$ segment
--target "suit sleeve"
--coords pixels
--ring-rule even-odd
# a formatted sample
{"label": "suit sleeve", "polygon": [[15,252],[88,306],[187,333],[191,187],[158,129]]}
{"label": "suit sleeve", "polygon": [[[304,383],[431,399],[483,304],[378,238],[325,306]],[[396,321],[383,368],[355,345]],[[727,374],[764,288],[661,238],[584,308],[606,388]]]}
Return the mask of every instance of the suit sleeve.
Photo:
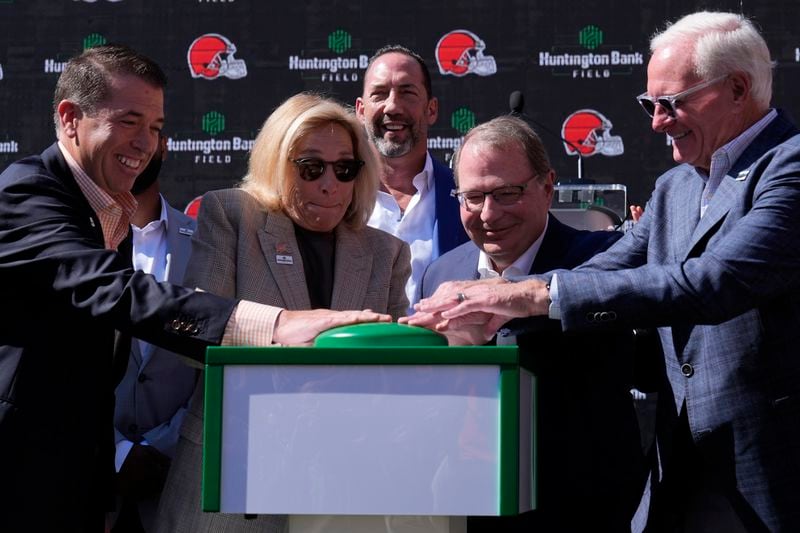
{"label": "suit sleeve", "polygon": [[192,239],[192,251],[183,282],[188,286],[195,287],[223,297],[236,297],[236,275],[238,231],[239,221],[231,218],[228,213],[238,217],[242,213],[243,205],[229,206],[223,205],[219,193],[204,194],[197,220],[198,225]]}
{"label": "suit sleeve", "polygon": [[202,359],[206,346],[220,343],[227,320],[237,302],[164,283],[158,283],[152,276],[133,271],[117,252],[105,249],[96,235],[96,222],[80,204],[85,201],[67,190],[61,182],[46,173],[10,177],[0,191],[0,281],[4,293],[20,303],[19,312],[35,314],[38,305],[52,306],[54,317],[60,312],[82,320],[94,320],[163,347],[198,359]]}
{"label": "suit sleeve", "polygon": [[[718,324],[770,300],[800,291],[800,189],[800,150],[793,141],[761,161],[750,171],[750,179],[758,179],[749,198],[752,205],[726,232],[709,241],[702,254],[683,260],[660,264],[651,264],[610,272],[593,271],[589,267],[559,274],[559,293],[562,316],[562,327],[566,330],[603,328],[613,323],[589,320],[600,312],[613,313],[615,326],[653,327],[683,322],[691,324]],[[595,269],[613,269],[616,263],[604,257],[615,252],[626,253],[627,237],[619,244],[586,265]],[[656,203],[645,210],[645,231],[662,216],[666,209]],[[642,251],[636,246],[631,253],[635,257]]]}
{"label": "suit sleeve", "polygon": [[392,267],[392,271],[389,292],[388,313],[396,320],[402,316],[406,316],[409,304],[405,289],[406,283],[411,273],[410,247],[407,243],[400,241],[397,250]]}

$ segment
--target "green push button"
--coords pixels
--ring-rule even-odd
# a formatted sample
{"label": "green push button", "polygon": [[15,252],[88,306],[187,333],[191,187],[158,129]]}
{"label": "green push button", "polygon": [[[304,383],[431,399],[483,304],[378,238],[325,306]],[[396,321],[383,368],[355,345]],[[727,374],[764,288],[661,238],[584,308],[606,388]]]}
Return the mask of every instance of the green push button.
{"label": "green push button", "polygon": [[366,323],[346,326],[330,329],[317,336],[314,343],[314,347],[365,347],[388,346],[447,346],[447,339],[442,335],[424,328],[394,323]]}

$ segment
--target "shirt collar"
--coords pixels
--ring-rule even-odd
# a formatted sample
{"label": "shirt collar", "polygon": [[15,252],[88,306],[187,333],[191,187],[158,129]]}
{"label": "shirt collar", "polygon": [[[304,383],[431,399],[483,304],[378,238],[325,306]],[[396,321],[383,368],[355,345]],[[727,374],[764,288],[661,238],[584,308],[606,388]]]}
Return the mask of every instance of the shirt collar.
{"label": "shirt collar", "polygon": [[478,271],[480,279],[498,277],[508,278],[510,276],[528,275],[531,269],[539,250],[548,226],[549,218],[547,216],[543,230],[539,236],[524,253],[503,271],[502,275],[496,272],[489,256],[481,249],[478,260]]}
{"label": "shirt collar", "polygon": [[146,233],[159,228],[163,228],[163,232],[167,232],[169,220],[167,216],[166,203],[162,195],[159,193],[160,204],[161,205],[159,218],[149,221],[144,227],[140,228],[132,222],[131,224],[135,232],[142,232]]}
{"label": "shirt collar", "polygon": [[[777,115],[777,111],[771,108],[768,113],[746,130],[723,146],[716,150],[712,155],[710,167],[709,176],[723,176],[727,174],[733,166],[736,161],[746,149]],[[700,172],[701,176],[706,177],[704,172]]]}
{"label": "shirt collar", "polygon": [[97,213],[108,210],[114,210],[116,205],[121,209],[124,215],[130,218],[136,210],[137,204],[134,196],[130,192],[122,193],[111,196],[93,181],[72,156],[65,146],[58,140],[58,146],[81,191],[89,203],[91,208]]}
{"label": "shirt collar", "polygon": [[433,189],[433,162],[429,152],[426,152],[426,157],[425,164],[421,172],[413,178],[412,182],[416,189],[419,191],[421,195]]}

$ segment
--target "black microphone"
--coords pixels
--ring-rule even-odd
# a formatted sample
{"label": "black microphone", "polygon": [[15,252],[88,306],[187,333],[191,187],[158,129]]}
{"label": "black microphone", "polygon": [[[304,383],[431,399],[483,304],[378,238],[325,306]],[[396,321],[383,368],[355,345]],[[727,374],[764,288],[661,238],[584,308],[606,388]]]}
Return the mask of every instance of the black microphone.
{"label": "black microphone", "polygon": [[577,146],[524,113],[524,96],[521,91],[515,90],[510,93],[509,100],[510,115],[521,118],[526,121],[535,126],[540,130],[558,139],[573,149],[578,157],[577,174],[577,180],[582,182],[583,176],[583,156]]}
{"label": "black microphone", "polygon": [[510,93],[509,100],[509,105],[512,115],[524,115],[523,111],[524,107],[524,96],[520,90],[516,90]]}

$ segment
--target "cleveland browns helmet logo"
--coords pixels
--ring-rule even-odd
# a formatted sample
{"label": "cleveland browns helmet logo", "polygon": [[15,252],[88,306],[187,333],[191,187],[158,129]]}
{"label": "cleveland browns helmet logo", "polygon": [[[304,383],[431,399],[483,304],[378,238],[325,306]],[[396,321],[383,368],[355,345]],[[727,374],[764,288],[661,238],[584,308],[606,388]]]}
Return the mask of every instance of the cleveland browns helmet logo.
{"label": "cleveland browns helmet logo", "polygon": [[190,46],[187,55],[188,64],[193,78],[216,79],[220,77],[226,77],[232,79],[239,79],[247,76],[247,69],[244,61],[233,57],[237,47],[229,39],[222,35],[214,33],[207,33],[194,40]]}
{"label": "cleveland browns helmet logo", "polygon": [[562,125],[561,136],[566,141],[564,145],[568,155],[579,155],[585,157],[601,154],[608,156],[619,156],[625,151],[621,136],[611,135],[610,131],[613,125],[606,117],[597,111],[590,109],[583,109],[570,114]]}
{"label": "cleveland browns helmet logo", "polygon": [[437,44],[436,51],[436,57],[441,75],[451,74],[458,77],[462,77],[470,73],[485,76],[495,74],[497,70],[494,56],[485,56],[483,52],[486,47],[485,43],[475,34],[467,30],[454,30],[444,35]]}

